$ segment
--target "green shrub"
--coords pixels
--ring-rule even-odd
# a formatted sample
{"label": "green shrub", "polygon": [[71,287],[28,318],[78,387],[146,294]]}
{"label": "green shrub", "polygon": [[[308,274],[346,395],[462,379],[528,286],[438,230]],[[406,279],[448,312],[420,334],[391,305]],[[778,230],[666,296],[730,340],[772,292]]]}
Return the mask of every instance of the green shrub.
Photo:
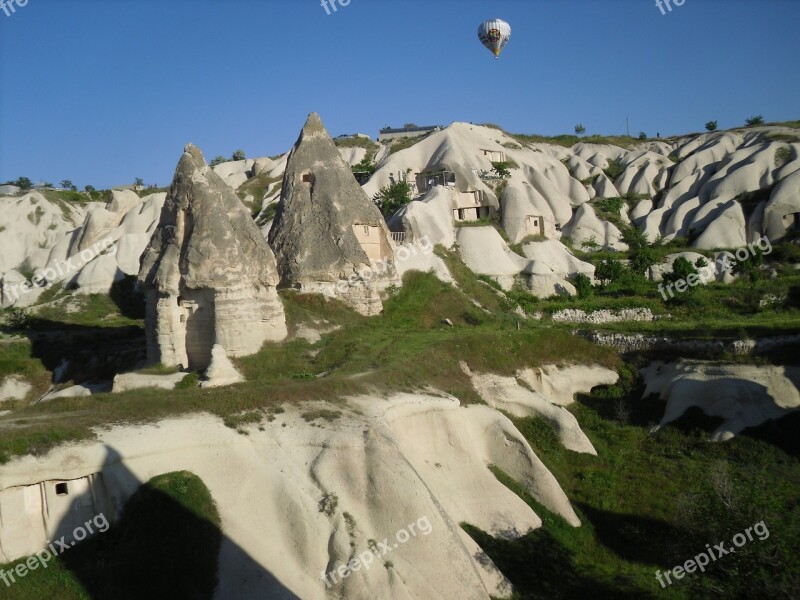
{"label": "green shrub", "polygon": [[592,296],[594,292],[590,277],[582,273],[580,273],[574,276],[573,281],[579,299],[584,299]]}
{"label": "green shrub", "polygon": [[188,373],[175,387],[176,390],[182,390],[191,389],[197,387],[199,383],[199,377],[197,373]]}
{"label": "green shrub", "polygon": [[595,277],[606,285],[620,280],[625,271],[625,266],[621,261],[612,259],[604,259],[596,266]]}
{"label": "green shrub", "polygon": [[408,182],[404,181],[399,181],[383,187],[372,199],[378,206],[384,216],[389,216],[393,214],[401,208],[411,202],[411,188]]}
{"label": "green shrub", "polygon": [[612,197],[610,198],[602,198],[597,200],[593,203],[596,210],[614,215],[620,215],[622,209],[625,204],[625,200],[620,197]]}
{"label": "green shrub", "polygon": [[603,170],[606,175],[612,182],[616,180],[623,172],[625,168],[619,159],[609,161],[608,166]]}

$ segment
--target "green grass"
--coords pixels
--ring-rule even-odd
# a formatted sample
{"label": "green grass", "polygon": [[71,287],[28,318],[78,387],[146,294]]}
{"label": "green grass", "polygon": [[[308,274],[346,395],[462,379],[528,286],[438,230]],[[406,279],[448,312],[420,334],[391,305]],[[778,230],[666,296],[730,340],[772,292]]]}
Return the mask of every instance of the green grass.
{"label": "green grass", "polygon": [[[376,392],[417,391],[430,386],[456,396],[466,403],[482,401],[458,364],[462,360],[478,371],[511,374],[519,367],[555,363],[594,363],[612,367],[619,363],[614,351],[594,345],[563,330],[548,330],[527,322],[521,323],[501,294],[481,281],[449,253],[443,253],[461,287],[443,283],[430,273],[407,273],[402,288],[386,299],[382,316],[365,318],[337,301],[283,291],[282,295],[291,331],[304,324],[326,323],[341,326],[312,346],[304,340],[266,344],[257,355],[234,360],[248,381],[225,389],[177,389],[173,391],[139,390],[118,394],[97,394],[89,397],[61,399],[46,404],[24,407],[1,420],[0,455],[5,458],[34,451],[40,453],[65,440],[90,438],[89,427],[110,423],[139,423],[187,413],[208,411],[224,419],[254,411],[268,411],[273,407],[324,401],[339,406],[346,396]],[[40,353],[54,348],[63,353],[65,344],[72,343],[76,357],[86,347],[110,356],[123,351],[131,354],[131,366],[143,350],[143,336],[139,327],[108,328],[73,326],[58,341],[41,345]],[[49,364],[58,364],[55,355],[47,359]],[[443,321],[450,318],[452,327]]]}
{"label": "green grass", "polygon": [[[499,480],[517,494],[542,518],[543,527],[515,541],[495,539],[471,525],[463,526],[517,587],[517,598],[564,598],[587,597],[643,598],[753,597],[792,598],[800,579],[797,551],[800,544],[800,463],[796,449],[791,454],[770,443],[745,435],[720,445],[707,442],[711,419],[693,413],[655,435],[647,433],[663,412],[663,402],[651,398],[641,400],[642,386],[635,377],[627,377],[623,385],[597,389],[595,395],[583,396],[570,408],[598,451],[598,457],[571,452],[561,446],[551,426],[542,419],[512,419],[564,489],[583,524],[575,529],[532,499],[517,482],[495,467],[491,468]],[[678,566],[705,549],[706,545],[725,540],[729,547],[732,536],[763,520],[771,535],[765,541],[752,540],[735,553],[711,564],[704,574],[691,574],[662,590],[654,574]],[[618,422],[616,402],[628,405],[630,424]]]}
{"label": "green grass", "polygon": [[282,177],[271,177],[265,173],[260,174],[260,175],[250,178],[237,189],[237,194],[243,202],[250,195],[253,199],[249,207],[253,213],[253,217],[257,216],[261,209],[264,196],[271,186],[282,181]]}
{"label": "green grass", "polygon": [[389,155],[393,154],[402,150],[409,148],[422,141],[432,134],[433,132],[427,134],[414,137],[404,137],[392,139],[390,142],[390,148]]}
{"label": "green grass", "polygon": [[[217,584],[217,558],[222,539],[219,514],[208,489],[197,476],[184,471],[161,475],[148,481],[129,499],[118,522],[107,530],[64,552],[45,569],[35,569],[3,591],[2,598],[9,600],[38,600],[51,597],[66,600],[87,600],[91,598],[112,598],[116,600],[139,600],[143,598],[212,598]],[[8,571],[23,560],[1,567]]]}
{"label": "green grass", "polygon": [[94,294],[90,295],[76,295],[74,301],[81,308],[74,312],[66,312],[62,306],[49,306],[36,310],[36,318],[60,324],[88,326],[106,328],[113,328],[127,326],[141,326],[143,321],[141,317],[137,318],[124,315],[125,307],[121,308],[110,296],[103,294]]}

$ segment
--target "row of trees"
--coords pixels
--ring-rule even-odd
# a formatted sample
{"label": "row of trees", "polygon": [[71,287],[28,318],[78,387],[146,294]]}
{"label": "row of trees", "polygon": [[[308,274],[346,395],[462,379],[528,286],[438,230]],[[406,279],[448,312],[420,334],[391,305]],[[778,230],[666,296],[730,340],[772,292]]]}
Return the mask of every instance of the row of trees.
{"label": "row of trees", "polygon": [[[754,126],[760,126],[765,124],[765,121],[762,115],[756,115],[745,119],[745,125],[749,127]],[[706,123],[705,127],[707,131],[712,132],[718,130],[718,123],[715,119]],[[586,133],[586,128],[581,122],[575,126],[574,130],[576,135],[581,136]],[[640,132],[638,137],[643,140],[648,138],[646,132]]]}
{"label": "row of trees", "polygon": [[244,151],[239,149],[232,154],[231,158],[226,158],[221,155],[216,156],[211,162],[209,166],[213,167],[226,162],[235,161],[241,161],[246,159],[246,155]]}

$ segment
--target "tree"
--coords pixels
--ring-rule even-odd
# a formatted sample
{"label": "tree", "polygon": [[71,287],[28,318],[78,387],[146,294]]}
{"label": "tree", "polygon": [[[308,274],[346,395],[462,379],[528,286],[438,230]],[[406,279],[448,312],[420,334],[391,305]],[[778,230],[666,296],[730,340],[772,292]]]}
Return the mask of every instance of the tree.
{"label": "tree", "polygon": [[91,185],[86,185],[84,189],[86,193],[92,194],[92,193],[96,191],[96,189]]}
{"label": "tree", "polygon": [[644,276],[647,269],[657,262],[657,257],[655,252],[650,246],[649,241],[645,233],[636,227],[630,226],[623,229],[622,241],[629,246],[629,266],[632,272],[637,276]]}
{"label": "tree", "polygon": [[77,187],[75,186],[71,180],[67,180],[65,179],[60,182],[61,187],[68,190],[73,191],[77,191]]}
{"label": "tree", "polygon": [[594,291],[590,278],[585,273],[579,273],[572,279],[579,299],[584,299],[593,295]]}
{"label": "tree", "polygon": [[244,151],[240,149],[237,149],[233,154],[231,160],[234,161],[241,161],[246,159],[246,156]]}
{"label": "tree", "polygon": [[585,125],[581,124],[577,124],[574,129],[575,133],[579,136],[583,135],[586,131]]}
{"label": "tree", "polygon": [[23,190],[28,190],[33,187],[33,183],[29,178],[25,177],[20,177],[12,183]]}
{"label": "tree", "polygon": [[705,124],[705,129],[710,132],[712,132],[716,131],[718,126],[718,122],[716,121],[710,121]]}
{"label": "tree", "polygon": [[744,261],[738,261],[733,265],[732,272],[735,275],[742,275],[747,277],[752,284],[761,279],[761,272],[760,268],[764,263],[764,255],[760,247],[752,246],[752,255],[748,256]]}
{"label": "tree", "polygon": [[227,162],[227,160],[224,156],[218,155],[211,161],[210,165],[212,168],[220,164]]}
{"label": "tree", "polygon": [[605,285],[615,281],[622,277],[625,269],[623,263],[617,260],[609,259],[604,259],[596,266],[595,277],[601,281]]}
{"label": "tree", "polygon": [[639,134],[638,139],[641,140],[646,140],[647,138],[648,137],[646,132],[642,131]]}
{"label": "tree", "polygon": [[[683,257],[678,257],[673,262],[672,267],[672,271],[664,274],[663,279],[664,284],[674,284],[680,281],[691,283],[689,279],[691,275],[697,276],[698,272],[697,268],[690,261]],[[670,297],[664,302],[682,302],[679,298],[688,299],[695,290],[695,285],[686,285],[683,292],[684,296],[679,295],[675,296],[670,293]]]}
{"label": "tree", "polygon": [[509,162],[494,162],[494,160],[491,164],[496,175],[502,179],[507,179],[510,175],[510,166],[511,166]]}
{"label": "tree", "polygon": [[757,115],[747,118],[745,122],[746,126],[759,126],[764,124],[764,119],[762,115]]}
{"label": "tree", "polygon": [[416,128],[417,126],[416,124],[412,122],[413,123],[408,123],[404,124],[404,128],[407,129]]}
{"label": "tree", "polygon": [[411,201],[411,188],[407,181],[399,181],[383,187],[373,198],[373,202],[377,204],[384,216],[389,216],[393,214]]}
{"label": "tree", "polygon": [[371,158],[368,153],[360,162],[356,164],[351,166],[352,173],[365,173],[371,176],[376,171],[376,165]]}

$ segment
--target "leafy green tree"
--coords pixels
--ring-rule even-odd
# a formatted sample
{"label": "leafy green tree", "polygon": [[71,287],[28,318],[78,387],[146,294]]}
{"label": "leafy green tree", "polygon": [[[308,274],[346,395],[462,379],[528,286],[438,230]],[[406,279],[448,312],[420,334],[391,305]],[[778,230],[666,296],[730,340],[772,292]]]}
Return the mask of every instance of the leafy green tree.
{"label": "leafy green tree", "polygon": [[241,161],[246,159],[246,156],[244,151],[240,149],[237,149],[233,154],[231,160],[234,161]]}
{"label": "leafy green tree", "polygon": [[220,164],[227,162],[227,160],[224,156],[218,155],[211,162],[209,166],[214,167]]}
{"label": "leafy green tree", "polygon": [[746,260],[735,262],[732,269],[733,275],[740,275],[748,278],[751,283],[755,283],[761,279],[762,273],[760,268],[764,263],[764,257],[763,253],[759,247],[753,246],[753,254],[749,256]]}
{"label": "leafy green tree", "polygon": [[371,157],[367,154],[360,162],[356,164],[351,166],[351,170],[355,173],[367,173],[370,175],[374,174],[377,165],[373,162]]}
{"label": "leafy green tree", "polygon": [[638,139],[641,140],[646,140],[648,137],[646,132],[642,131],[639,134]]}
{"label": "leafy green tree", "polygon": [[637,276],[642,277],[650,266],[657,262],[657,255],[650,245],[647,236],[642,230],[632,226],[627,227],[623,230],[622,241],[629,246],[629,266],[631,271]]}
{"label": "leafy green tree", "polygon": [[411,188],[408,182],[404,181],[399,181],[383,187],[372,199],[378,206],[384,216],[389,216],[393,214],[411,201]]}
{"label": "leafy green tree", "polygon": [[96,190],[93,185],[86,185],[84,189],[85,192],[91,194],[97,191]]}
{"label": "leafy green tree", "polygon": [[[666,284],[675,283],[682,280],[687,282],[691,275],[698,275],[698,270],[690,261],[683,257],[678,257],[673,262],[671,272],[665,274],[663,279]],[[684,294],[692,294],[696,286],[688,285]],[[675,296],[666,301],[675,300],[679,296]]]}
{"label": "leafy green tree", "polygon": [[510,169],[511,165],[508,161],[499,162],[495,162],[491,162],[493,169],[497,176],[503,179],[510,177]]}
{"label": "leafy green tree", "polygon": [[590,278],[586,274],[580,273],[573,278],[573,282],[579,299],[584,299],[593,295],[594,291]]}
{"label": "leafy green tree", "polygon": [[586,131],[586,127],[582,124],[577,124],[574,129],[575,133],[579,136],[582,136]]}
{"label": "leafy green tree", "polygon": [[144,180],[141,178],[136,177],[134,184],[137,187],[143,187],[144,185]]}
{"label": "leafy green tree", "polygon": [[595,277],[601,281],[605,285],[619,280],[624,275],[625,267],[621,261],[610,259],[603,259],[597,266],[595,272]]}
{"label": "leafy green tree", "polygon": [[12,183],[23,190],[28,190],[32,188],[33,184],[31,180],[27,177],[20,177]]}
{"label": "leafy green tree", "polygon": [[745,122],[746,126],[759,126],[764,124],[764,119],[762,115],[757,115],[747,118]]}
{"label": "leafy green tree", "polygon": [[718,126],[718,122],[714,120],[715,121],[710,121],[705,124],[705,129],[710,132],[713,132],[717,130]]}
{"label": "leafy green tree", "polygon": [[67,180],[65,179],[60,182],[61,187],[65,189],[70,189],[70,190],[74,188],[73,182],[71,180]]}

